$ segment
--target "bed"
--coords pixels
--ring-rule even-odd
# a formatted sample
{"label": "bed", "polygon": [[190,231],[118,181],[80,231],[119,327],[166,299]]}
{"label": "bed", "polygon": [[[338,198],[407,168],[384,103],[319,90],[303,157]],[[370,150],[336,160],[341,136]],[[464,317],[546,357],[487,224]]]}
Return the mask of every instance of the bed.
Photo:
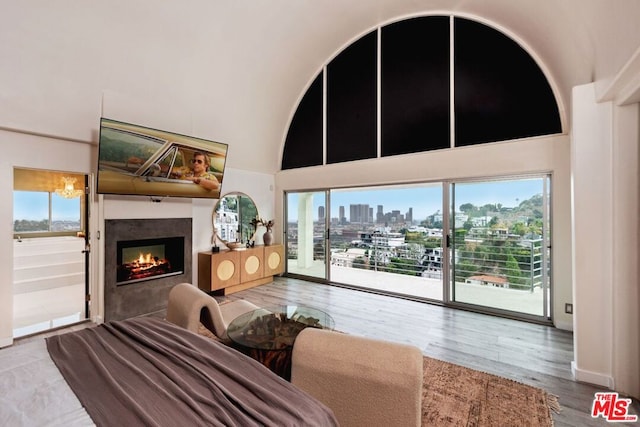
{"label": "bed", "polygon": [[148,425],[169,426],[200,425],[248,426],[255,425],[328,426],[337,425],[333,412],[317,400],[271,372],[259,363],[224,345],[157,318],[135,318],[107,323],[98,326],[34,341],[0,351],[0,425],[21,426]]}

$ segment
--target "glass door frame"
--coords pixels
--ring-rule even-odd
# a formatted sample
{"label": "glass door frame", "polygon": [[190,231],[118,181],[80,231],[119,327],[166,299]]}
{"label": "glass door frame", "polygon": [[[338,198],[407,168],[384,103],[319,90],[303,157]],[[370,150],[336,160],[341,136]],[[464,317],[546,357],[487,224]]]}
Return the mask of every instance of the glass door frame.
{"label": "glass door frame", "polygon": [[[535,323],[553,324],[553,290],[550,264],[552,257],[551,233],[552,215],[551,205],[552,197],[552,172],[542,172],[536,174],[459,179],[443,180],[443,199],[443,212],[448,212],[443,221],[443,230],[447,230],[445,248],[445,254],[443,261],[444,286],[443,293],[445,306],[496,315],[523,320]],[[466,183],[478,183],[507,181],[537,178],[543,179],[543,219],[542,240],[541,244],[546,253],[542,258],[541,264],[543,301],[542,315],[513,311],[465,302],[455,301],[455,264],[452,260],[455,255],[455,249],[452,244],[454,240],[453,230],[455,214],[454,193],[455,184]]]}
{"label": "glass door frame", "polygon": [[[285,271],[288,276],[303,278],[306,280],[323,283],[328,283],[330,280],[330,263],[328,262],[330,259],[329,236],[330,228],[330,207],[329,203],[330,189],[315,189],[313,190],[292,190],[284,191],[284,213],[286,229],[284,234],[285,256]],[[325,210],[323,230],[323,235],[324,277],[309,275],[305,275],[298,272],[292,272],[290,268],[290,259],[288,255],[290,246],[289,235],[289,225],[291,220],[289,217],[289,195],[294,194],[324,194],[324,202]],[[299,222],[299,217],[297,221]]]}

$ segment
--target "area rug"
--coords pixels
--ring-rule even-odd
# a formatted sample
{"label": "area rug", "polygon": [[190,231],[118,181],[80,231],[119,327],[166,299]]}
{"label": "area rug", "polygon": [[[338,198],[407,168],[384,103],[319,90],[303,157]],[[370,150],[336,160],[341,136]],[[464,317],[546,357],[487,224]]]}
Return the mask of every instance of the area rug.
{"label": "area rug", "polygon": [[523,384],[504,378],[427,357],[424,357],[423,366],[424,372],[422,402],[422,426],[553,426],[551,411],[559,411],[558,399],[541,389]]}
{"label": "area rug", "polygon": [[[423,362],[422,426],[471,427],[500,426],[536,427],[541,426],[553,426],[552,411],[558,412],[560,408],[556,397],[541,389],[504,378],[424,356]],[[212,339],[218,338],[200,324],[199,333]]]}

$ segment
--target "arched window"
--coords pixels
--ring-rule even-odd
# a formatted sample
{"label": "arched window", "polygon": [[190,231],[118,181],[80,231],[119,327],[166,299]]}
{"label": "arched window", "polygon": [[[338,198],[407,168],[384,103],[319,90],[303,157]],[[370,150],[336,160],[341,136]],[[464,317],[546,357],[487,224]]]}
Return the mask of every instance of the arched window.
{"label": "arched window", "polygon": [[[562,129],[559,110],[553,91],[540,67],[522,47],[499,31],[469,19],[445,16],[426,16],[394,22],[364,36],[346,48],[327,64],[311,85],[299,104],[289,128],[283,152],[282,169],[287,169],[442,149],[560,133]],[[325,134],[326,138],[326,159],[323,158]],[[322,104],[326,101],[326,122]]]}

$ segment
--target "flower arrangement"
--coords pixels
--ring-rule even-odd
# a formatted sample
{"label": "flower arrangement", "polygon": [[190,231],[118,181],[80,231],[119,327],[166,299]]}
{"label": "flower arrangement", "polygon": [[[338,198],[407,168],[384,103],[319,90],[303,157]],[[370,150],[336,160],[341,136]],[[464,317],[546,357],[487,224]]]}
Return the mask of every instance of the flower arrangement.
{"label": "flower arrangement", "polygon": [[267,221],[259,217],[257,217],[251,220],[251,222],[252,226],[257,229],[258,225],[262,225],[266,227],[268,231],[269,230],[275,225],[274,220],[269,220]]}

